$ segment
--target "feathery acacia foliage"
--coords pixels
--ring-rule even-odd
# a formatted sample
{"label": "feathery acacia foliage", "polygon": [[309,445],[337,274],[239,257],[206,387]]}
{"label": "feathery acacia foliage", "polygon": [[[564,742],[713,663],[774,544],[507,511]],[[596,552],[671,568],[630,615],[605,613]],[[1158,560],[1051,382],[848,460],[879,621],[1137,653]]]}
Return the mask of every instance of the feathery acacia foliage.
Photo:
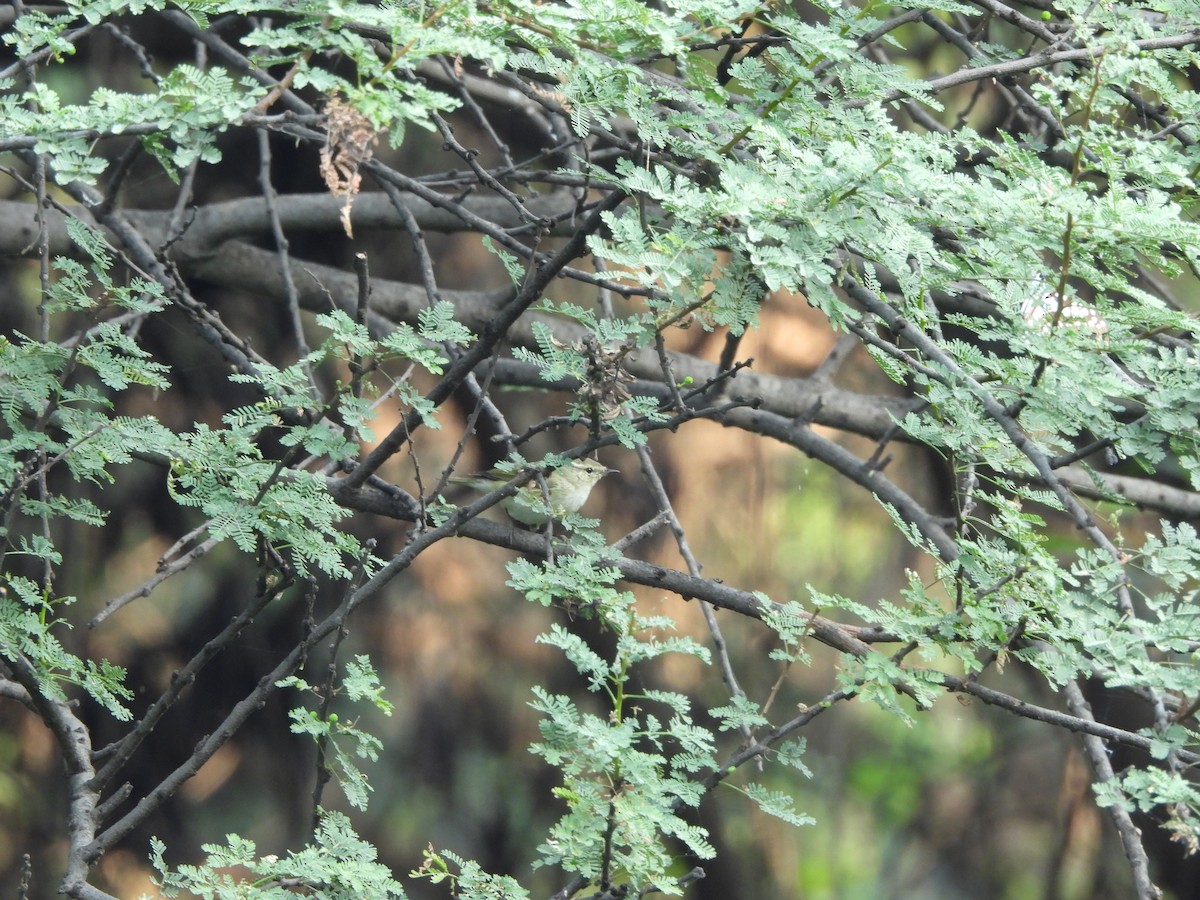
{"label": "feathery acacia foliage", "polygon": [[[888,3],[594,2],[98,2],[9,10],[0,80],[6,306],[0,346],[0,486],[4,553],[0,576],[0,698],[48,727],[63,765],[61,892],[80,899],[110,896],[103,868],[284,687],[314,698],[291,713],[291,731],[312,738],[318,755],[308,838],[282,856],[234,833],[187,865],[192,848],[142,843],[165,895],[399,897],[428,881],[468,898],[529,896],[529,866],[553,870],[559,898],[693,892],[720,844],[696,814],[723,782],[788,826],[823,827],[757,766],[814,775],[804,739],[849,700],[874,703],[915,725],[950,693],[1075,736],[1139,897],[1159,895],[1146,834],[1164,828],[1180,856],[1200,847],[1197,788],[1200,624],[1200,357],[1197,352],[1200,11],[1193,0]],[[562,615],[542,636],[577,672],[579,692],[529,684],[541,731],[532,751],[554,771],[560,816],[520,868],[493,874],[452,847],[429,851],[404,885],[321,792],[331,778],[359,810],[372,798],[365,766],[387,745],[339,708],[353,702],[391,712],[370,659],[337,660],[342,643],[422,559],[452,536],[519,550],[508,585]],[[784,447],[864,490],[912,551],[889,596],[849,596],[816,583],[783,598],[705,576],[659,470],[666,455],[687,472],[689,437],[702,419]],[[196,618],[201,633],[165,679],[124,671],[77,631],[115,629],[122,608],[200,593],[172,588],[233,553],[247,600],[232,616]],[[579,514],[530,534],[481,516],[530,477],[596,450],[628,464],[622,491],[640,496],[648,516],[619,541]],[[139,587],[105,602],[80,545],[137,533],[126,492],[148,492],[177,540]],[[769,633],[781,685],[821,644],[840,653],[826,688],[790,718],[740,686],[744,672],[762,666],[723,637],[716,612]],[[815,308],[831,337],[825,360],[805,374],[762,372],[742,351],[771,309]],[[476,437],[484,455],[512,464],[510,485],[468,501],[446,487]],[[708,706],[645,675],[669,659],[697,665],[727,692]],[[442,235],[465,236],[489,258],[487,287],[455,287]],[[712,646],[680,633],[683,602],[646,613],[631,587],[702,604]],[[137,777],[139,756],[167,727],[195,729],[152,783]],[[281,609],[298,612],[286,643],[255,653],[253,624]],[[914,446],[940,475],[935,490],[918,490],[888,459]],[[240,695],[221,691],[213,666],[235,655],[254,671]],[[669,532],[684,565],[638,555],[639,540]],[[1130,697],[1139,724],[1105,719],[1089,698]],[[220,713],[202,726],[170,717],[203,695]],[[199,386],[188,371],[218,359],[228,375]],[[684,327],[721,336],[704,351],[678,341]],[[400,536],[385,552],[366,530]]]}

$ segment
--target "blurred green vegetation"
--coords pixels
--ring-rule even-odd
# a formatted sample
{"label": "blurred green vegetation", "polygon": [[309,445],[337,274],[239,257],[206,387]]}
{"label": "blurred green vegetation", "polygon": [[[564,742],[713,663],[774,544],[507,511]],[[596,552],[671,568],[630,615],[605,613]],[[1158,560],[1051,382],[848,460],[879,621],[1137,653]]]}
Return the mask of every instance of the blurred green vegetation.
{"label": "blurred green vegetation", "polygon": [[[720,823],[725,847],[693,894],[699,900],[745,897],[954,900],[1103,900],[1127,896],[1127,874],[1111,831],[1085,800],[1088,788],[1076,749],[1060,734],[977,704],[945,700],[907,721],[860,702],[839,703],[808,728],[810,780],[764,775],[768,787],[798,793],[799,808],[819,821],[817,828],[781,829],[731,790],[719,790],[699,815]],[[520,869],[559,811],[551,776],[526,749],[537,737],[537,716],[527,707],[533,682],[564,691],[579,689],[572,669],[534,638],[563,614],[530,605],[504,586],[506,553],[465,543],[432,551],[390,588],[384,601],[353,619],[341,659],[367,652],[380,666],[395,715],[347,712],[384,741],[384,757],[365,767],[375,792],[368,812],[351,811],[332,788],[323,802],[346,811],[399,876],[419,865],[422,846],[449,847],[494,871],[513,873],[540,897],[559,888],[555,873]],[[782,601],[809,599],[807,587],[864,599],[892,596],[903,586],[895,574],[923,565],[873,498],[824,467],[749,443],[706,422],[689,424],[689,442],[652,442],[705,573]],[[144,888],[149,836],[156,833],[174,850],[216,841],[232,830],[256,840],[262,852],[279,852],[306,836],[314,772],[314,748],[303,738],[286,734],[287,695],[275,698],[147,827],[134,832],[102,872],[114,894],[131,897]],[[131,681],[163,686],[214,622],[226,621],[250,600],[246,557],[221,546],[207,560],[92,631],[76,630],[64,639],[78,650],[131,668]],[[0,893],[14,897],[24,851],[35,855],[31,900],[53,896],[61,797],[57,764],[43,727],[11,703],[0,705]],[[105,530],[74,527],[65,537],[77,578],[59,589],[85,599],[87,615],[149,575],[162,552],[199,523],[166,501],[162,471],[134,464]],[[134,392],[129,398],[176,422],[213,420],[242,395],[216,354],[195,349],[180,318],[168,312],[147,325],[142,341],[163,358],[175,360],[175,388],[166,399]],[[828,690],[838,659],[830,649],[813,646],[813,665],[780,670],[760,629],[719,614],[728,639],[743,659],[755,652],[762,664],[744,675],[747,693],[762,701],[778,684],[777,709],[817,703]],[[490,286],[497,266],[472,237],[429,237],[446,287]],[[38,287],[37,264],[8,262],[4,268],[0,331],[33,333]],[[271,660],[302,628],[306,601],[298,590],[252,626],[250,652]],[[612,540],[636,524],[646,505],[619,475],[600,487],[588,508]],[[258,348],[283,352],[281,315],[249,298],[225,297],[220,305]],[[167,726],[142,749],[138,762],[147,785],[187,755],[196,732]],[[396,235],[364,235],[360,243],[379,277],[413,278],[412,252]],[[921,499],[933,494],[938,463],[911,449],[890,462],[889,475]],[[777,297],[768,306],[802,338],[825,347],[833,338],[798,298]],[[108,56],[95,50],[93,83],[81,81],[78,68],[49,75],[65,102],[82,100],[96,84],[134,76],[107,70]],[[693,661],[649,668],[664,688],[696,692],[698,705],[722,702],[714,683],[699,689]],[[150,162],[138,161],[128,191],[140,204],[167,205],[174,187]],[[440,141],[414,131],[399,151],[408,171],[437,171],[447,164]],[[562,397],[514,391],[503,399],[514,426],[561,411]],[[464,411],[451,405],[443,433],[422,433],[418,452],[439,461],[450,457]],[[258,673],[246,660],[218,659],[213,672],[230,697],[241,696]],[[941,44],[935,54],[914,45],[902,60],[918,75],[959,64]],[[403,530],[377,518],[356,525],[386,555],[403,545]],[[302,157],[277,173],[281,190],[316,189],[316,166]],[[755,353],[784,372],[798,371],[789,339],[774,347],[766,330]],[[330,264],[348,266],[350,245],[337,239],[318,249],[301,239],[305,253]],[[229,195],[256,176],[234,152],[223,170]],[[192,723],[218,720],[198,694],[173,715]],[[684,601],[637,592],[648,612],[664,604],[682,618]],[[677,567],[679,558],[660,535],[649,557]],[[1079,542],[1065,526],[1055,539],[1065,557]],[[424,883],[411,887],[413,900],[445,895]],[[603,461],[633,471],[634,459],[612,452]],[[89,723],[101,744],[110,724],[98,716]],[[472,124],[455,119],[461,140],[470,144]],[[697,636],[704,630],[695,609],[687,611]],[[982,123],[991,113],[981,105],[972,113]],[[753,479],[722,477],[735,469]],[[706,340],[687,333],[680,344]]]}

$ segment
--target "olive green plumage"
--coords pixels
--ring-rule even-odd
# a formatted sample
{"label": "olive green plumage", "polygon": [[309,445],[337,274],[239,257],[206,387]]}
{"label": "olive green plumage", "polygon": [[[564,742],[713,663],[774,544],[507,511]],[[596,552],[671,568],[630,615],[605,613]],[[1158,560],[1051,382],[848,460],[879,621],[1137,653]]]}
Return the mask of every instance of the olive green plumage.
{"label": "olive green plumage", "polygon": [[[545,478],[549,499],[547,503],[538,480],[534,478],[520,488],[516,494],[503,500],[500,505],[511,518],[520,523],[530,526],[544,525],[548,519],[546,509],[555,518],[578,512],[587,500],[593,487],[606,475],[615,472],[593,460],[577,459],[566,465],[552,471]],[[466,478],[452,478],[450,482],[468,485],[480,491],[491,491],[507,482],[512,476],[494,471]]]}

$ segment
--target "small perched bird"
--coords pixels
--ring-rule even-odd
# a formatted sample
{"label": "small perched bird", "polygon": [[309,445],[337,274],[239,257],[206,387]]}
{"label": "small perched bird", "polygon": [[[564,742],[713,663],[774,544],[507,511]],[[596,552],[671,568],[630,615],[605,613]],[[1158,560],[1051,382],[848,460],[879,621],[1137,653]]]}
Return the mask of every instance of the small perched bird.
{"label": "small perched bird", "polygon": [[[549,500],[548,504],[536,477],[520,488],[516,494],[503,500],[500,505],[513,520],[528,526],[542,526],[548,521],[547,508],[554,519],[578,512],[587,500],[593,487],[606,475],[617,471],[607,468],[595,460],[575,459],[569,464],[551,472],[545,477]],[[452,478],[450,482],[464,484],[481,491],[491,491],[507,482],[512,477],[494,471],[466,478]]]}

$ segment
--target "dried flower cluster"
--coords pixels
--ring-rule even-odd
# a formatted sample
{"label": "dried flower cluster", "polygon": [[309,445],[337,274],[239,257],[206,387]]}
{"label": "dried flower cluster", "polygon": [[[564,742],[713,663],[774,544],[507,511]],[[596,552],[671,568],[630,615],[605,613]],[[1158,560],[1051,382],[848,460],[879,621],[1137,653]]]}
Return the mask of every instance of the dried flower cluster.
{"label": "dried flower cluster", "polygon": [[622,363],[630,348],[624,344],[616,347],[602,346],[593,336],[589,335],[581,341],[580,348],[586,361],[586,380],[577,393],[580,398],[606,422],[621,414],[624,402],[631,397],[625,385],[635,380],[623,367]]}
{"label": "dried flower cluster", "polygon": [[354,199],[361,189],[360,167],[373,156],[372,148],[379,135],[367,118],[335,94],[327,104],[326,142],[320,153],[320,171],[330,192],[336,196],[345,196],[346,200],[341,216],[342,225],[347,236],[352,238],[351,211]]}

